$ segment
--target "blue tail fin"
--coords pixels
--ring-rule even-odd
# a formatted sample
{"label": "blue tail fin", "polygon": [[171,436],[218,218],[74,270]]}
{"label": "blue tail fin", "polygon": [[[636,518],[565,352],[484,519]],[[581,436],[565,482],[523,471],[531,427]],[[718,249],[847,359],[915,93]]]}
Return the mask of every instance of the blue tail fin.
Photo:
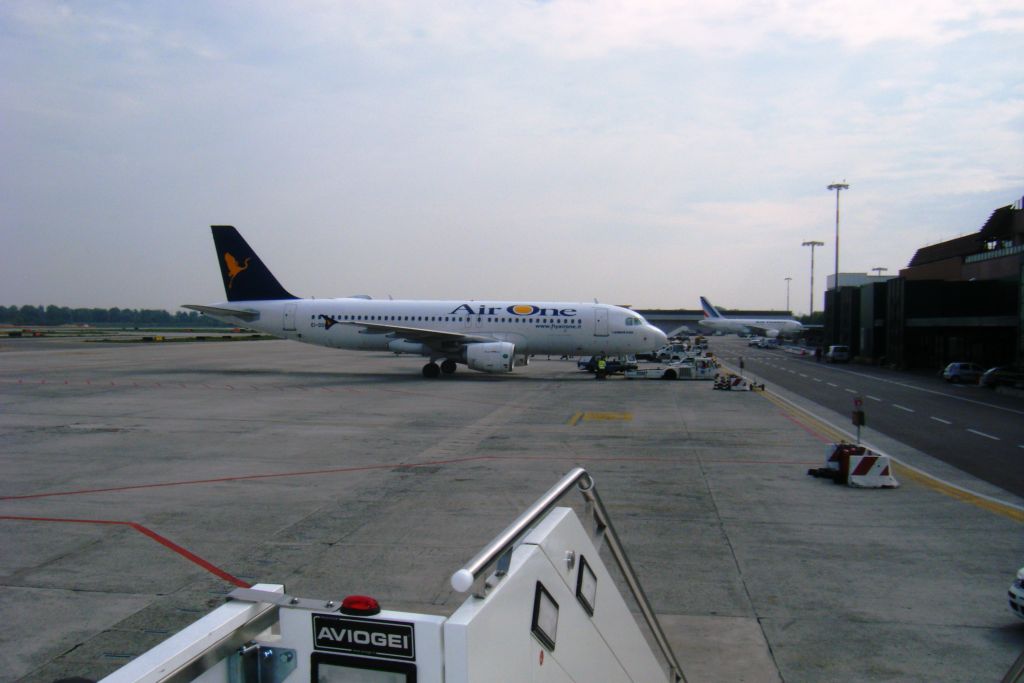
{"label": "blue tail fin", "polygon": [[706,318],[722,318],[723,316],[715,309],[705,297],[701,296],[700,300],[703,311]]}
{"label": "blue tail fin", "polygon": [[298,298],[284,289],[273,275],[233,226],[216,225],[211,227],[226,294],[228,301],[275,300]]}

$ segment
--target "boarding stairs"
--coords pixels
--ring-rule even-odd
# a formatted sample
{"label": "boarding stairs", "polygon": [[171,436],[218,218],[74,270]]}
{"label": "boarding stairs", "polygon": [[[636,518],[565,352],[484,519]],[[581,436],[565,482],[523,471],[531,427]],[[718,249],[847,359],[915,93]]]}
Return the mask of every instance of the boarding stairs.
{"label": "boarding stairs", "polygon": [[[590,475],[582,468],[572,469],[450,578],[452,589],[468,596],[450,617],[378,609],[375,599],[355,595],[338,602],[288,596],[281,585],[265,584],[233,591],[225,604],[103,679],[102,683],[180,682],[219,683],[351,682],[368,683],[487,683],[528,681],[562,683],[685,681],[684,675],[634,571]],[[641,628],[598,552],[605,544],[645,626]],[[586,527],[572,508],[558,505],[573,488],[582,495]]]}

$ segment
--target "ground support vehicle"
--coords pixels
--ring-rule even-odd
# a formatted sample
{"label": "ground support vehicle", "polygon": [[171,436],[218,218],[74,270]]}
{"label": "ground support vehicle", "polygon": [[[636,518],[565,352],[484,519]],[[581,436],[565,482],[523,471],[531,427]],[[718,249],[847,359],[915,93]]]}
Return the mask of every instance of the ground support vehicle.
{"label": "ground support vehicle", "polygon": [[[637,365],[635,358],[631,356],[610,356],[606,358],[605,375],[618,374],[625,372],[629,370],[636,369]],[[577,363],[578,368],[594,374],[597,370],[597,361],[596,357],[590,356],[586,356],[579,359]]]}
{"label": "ground support vehicle", "polygon": [[696,358],[689,358],[681,362],[662,365],[641,367],[631,370],[627,370],[624,374],[627,379],[676,379],[699,380],[713,380],[718,370],[718,362],[712,357],[698,357]]}
{"label": "ground support vehicle", "polygon": [[[452,590],[469,595],[450,617],[383,610],[372,596],[350,596],[342,600],[318,600],[287,596],[282,585],[264,584],[234,590],[225,604],[103,679],[104,683],[136,683],[142,681],[186,681],[240,683],[351,681],[402,683],[464,683],[514,681],[658,681],[678,683],[684,674],[646,597],[589,474],[579,466],[568,473],[451,577]],[[599,552],[607,547],[653,641],[650,645]],[[585,499],[588,520],[582,521],[571,507],[555,507],[574,487]]]}

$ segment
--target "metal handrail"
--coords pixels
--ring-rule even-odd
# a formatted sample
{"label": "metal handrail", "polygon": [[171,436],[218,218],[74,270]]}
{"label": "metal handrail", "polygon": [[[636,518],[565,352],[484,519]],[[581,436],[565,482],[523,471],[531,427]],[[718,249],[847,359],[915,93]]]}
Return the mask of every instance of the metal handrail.
{"label": "metal handrail", "polygon": [[593,479],[583,467],[576,467],[569,472],[498,535],[451,577],[451,586],[458,592],[467,592],[489,567],[512,550],[517,541],[523,537],[576,484],[585,499],[593,505],[593,514],[608,541],[608,546],[662,653],[671,668],[676,681],[686,681],[681,668],[620,541],[604,505],[598,493]]}

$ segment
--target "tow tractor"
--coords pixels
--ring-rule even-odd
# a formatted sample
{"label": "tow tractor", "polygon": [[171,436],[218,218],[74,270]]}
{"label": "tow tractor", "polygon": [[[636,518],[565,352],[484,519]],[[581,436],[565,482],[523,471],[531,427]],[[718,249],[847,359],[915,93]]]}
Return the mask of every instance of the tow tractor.
{"label": "tow tractor", "polygon": [[714,380],[719,366],[715,357],[707,356],[689,357],[680,362],[663,365],[639,367],[632,370],[626,370],[624,374],[627,379],[677,379],[700,380]]}
{"label": "tow tractor", "polygon": [[[225,604],[103,679],[103,683],[182,681],[238,683],[356,682],[361,683],[446,683],[544,681],[549,683],[684,681],[684,674],[642,589],[590,475],[578,466],[567,474],[450,577],[452,589],[469,595],[450,617],[384,610],[373,597],[353,595],[342,600],[302,598],[288,595],[282,585],[264,584],[231,592]],[[641,629],[598,552],[605,543],[647,628]],[[574,486],[584,498],[586,528],[574,509],[557,505]]]}

